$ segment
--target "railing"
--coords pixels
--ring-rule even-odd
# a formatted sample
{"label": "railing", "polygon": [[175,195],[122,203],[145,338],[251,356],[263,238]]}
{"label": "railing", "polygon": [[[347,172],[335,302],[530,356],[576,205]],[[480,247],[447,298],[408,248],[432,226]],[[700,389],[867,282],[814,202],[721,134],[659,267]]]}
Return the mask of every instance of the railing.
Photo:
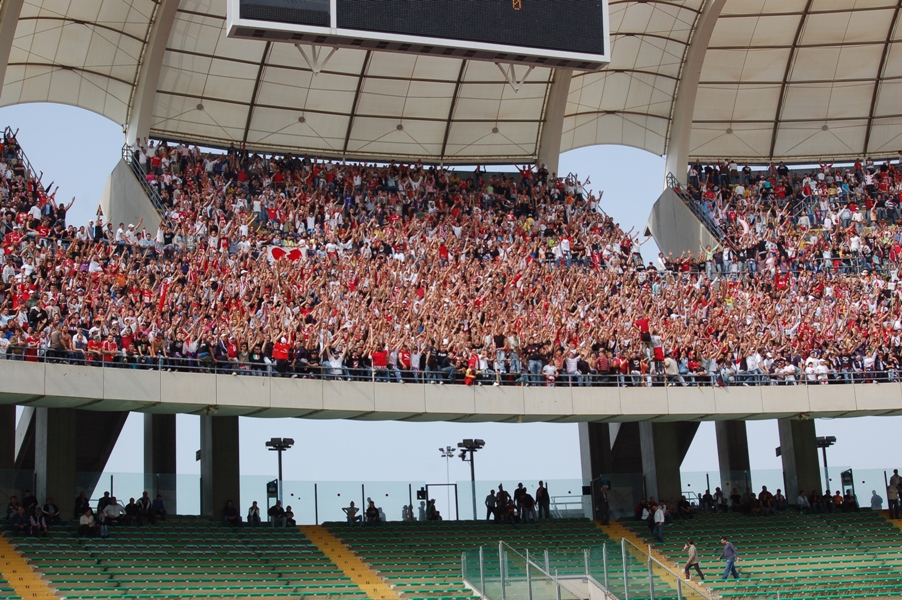
{"label": "railing", "polygon": [[[27,179],[39,180],[39,176],[35,174],[35,171],[20,144],[19,146],[18,158],[22,163],[27,173]],[[16,137],[18,131],[14,131],[8,126],[4,128],[3,136],[4,134],[4,140]]]}
{"label": "railing", "polygon": [[725,239],[725,233],[714,221],[711,216],[702,207],[684,192],[681,182],[671,173],[667,174],[666,183],[687,206],[699,220],[703,225],[716,239],[721,240]]}
{"label": "railing", "polygon": [[609,600],[619,600],[608,588],[591,573],[588,551],[581,551],[582,565],[571,569],[572,562],[564,573],[552,566],[551,554],[547,551],[539,554],[526,550],[524,555],[501,540],[497,546],[480,546],[478,550],[461,553],[463,581],[485,600],[574,600],[600,595]]}
{"label": "railing", "polygon": [[165,205],[157,189],[148,183],[147,179],[147,175],[141,167],[135,156],[134,150],[126,144],[122,148],[122,158],[124,163],[129,167],[157,211],[160,215],[163,224],[170,225]]}
{"label": "railing", "polygon": [[[657,559],[652,555],[650,546],[644,549],[623,538],[621,542],[623,564],[629,563],[628,554],[635,566],[637,560],[647,570],[648,588],[648,597],[653,600],[657,597],[671,597],[675,590],[678,600],[712,600],[713,594],[696,583],[688,580],[684,580],[680,574],[664,563]],[[628,589],[630,581],[625,575],[624,584]],[[624,597],[629,600],[629,592]],[[624,569],[626,575],[628,570]]]}
{"label": "railing", "polygon": [[[6,354],[0,354],[0,359],[57,364],[65,364],[103,368],[147,370],[258,377],[403,383],[465,385],[462,368],[451,374],[446,370],[378,369],[367,367],[352,368],[345,365],[339,369],[314,363],[295,365],[288,361],[243,362],[196,356],[186,357],[128,355],[120,351],[106,360],[98,353],[10,345]],[[813,385],[892,383],[902,381],[902,372],[894,369],[840,371],[833,369],[825,374],[810,375],[798,370],[793,374],[736,371],[719,368],[715,373],[667,375],[658,372],[622,374],[607,374],[593,373],[573,375],[559,373],[552,386],[543,375],[524,372],[481,375],[474,385],[490,386],[581,387],[702,387]]]}

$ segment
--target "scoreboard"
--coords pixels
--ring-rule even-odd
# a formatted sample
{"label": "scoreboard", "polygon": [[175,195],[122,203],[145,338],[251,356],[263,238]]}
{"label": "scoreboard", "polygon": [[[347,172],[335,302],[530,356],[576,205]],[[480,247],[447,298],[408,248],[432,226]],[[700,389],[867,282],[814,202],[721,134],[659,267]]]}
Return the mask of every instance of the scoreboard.
{"label": "scoreboard", "polygon": [[608,0],[229,0],[227,29],[231,37],[365,49],[393,51],[595,71],[609,61]]}

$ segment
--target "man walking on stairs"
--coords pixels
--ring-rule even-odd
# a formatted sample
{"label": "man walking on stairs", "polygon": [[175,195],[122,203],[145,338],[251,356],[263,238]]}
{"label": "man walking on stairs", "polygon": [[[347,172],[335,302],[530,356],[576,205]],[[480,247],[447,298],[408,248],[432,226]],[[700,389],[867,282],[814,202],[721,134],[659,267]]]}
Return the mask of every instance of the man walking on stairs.
{"label": "man walking on stairs", "polygon": [[726,580],[731,573],[735,580],[740,578],[735,566],[735,561],[738,560],[738,554],[733,544],[724,537],[722,537],[721,542],[724,547],[720,559],[725,560],[726,562],[726,567],[721,580]]}
{"label": "man walking on stairs", "polygon": [[690,568],[694,568],[698,575],[701,581],[704,581],[704,576],[700,568],[700,561],[698,557],[697,548],[692,539],[690,539],[684,546],[684,550],[687,551],[688,557],[685,566],[685,579],[690,581]]}

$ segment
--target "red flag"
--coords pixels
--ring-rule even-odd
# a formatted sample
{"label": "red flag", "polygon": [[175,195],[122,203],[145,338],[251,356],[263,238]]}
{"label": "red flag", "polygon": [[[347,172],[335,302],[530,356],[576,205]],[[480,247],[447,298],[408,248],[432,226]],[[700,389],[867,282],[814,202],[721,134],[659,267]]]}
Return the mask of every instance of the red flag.
{"label": "red flag", "polygon": [[169,284],[168,280],[163,283],[161,291],[159,303],[158,307],[158,311],[162,311],[164,306],[168,290]]}

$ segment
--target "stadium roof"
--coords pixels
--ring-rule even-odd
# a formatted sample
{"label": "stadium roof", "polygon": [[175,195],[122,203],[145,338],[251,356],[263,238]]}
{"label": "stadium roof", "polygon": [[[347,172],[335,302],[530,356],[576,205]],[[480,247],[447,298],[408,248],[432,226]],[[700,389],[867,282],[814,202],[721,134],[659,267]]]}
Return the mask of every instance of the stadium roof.
{"label": "stadium roof", "polygon": [[[555,80],[567,81],[552,69],[534,68],[515,92],[499,68],[490,63],[359,50],[338,50],[317,75],[294,45],[231,39],[225,36],[226,0],[0,0],[0,17],[7,22],[17,16],[0,105],[46,101],[77,105],[125,125],[143,114],[152,136],[224,147],[233,142],[268,151],[295,151],[367,159],[420,157],[448,162],[510,162],[536,159],[547,122],[563,119],[560,151],[596,144],[623,144],[666,155],[680,93],[698,89],[688,143],[689,157],[797,161],[894,155],[902,146],[902,32],[899,0],[610,0],[612,63],[600,72],[572,74],[565,103],[552,101]],[[696,88],[689,61],[693,42],[701,64]],[[698,35],[707,14],[713,15],[713,29]]]}

